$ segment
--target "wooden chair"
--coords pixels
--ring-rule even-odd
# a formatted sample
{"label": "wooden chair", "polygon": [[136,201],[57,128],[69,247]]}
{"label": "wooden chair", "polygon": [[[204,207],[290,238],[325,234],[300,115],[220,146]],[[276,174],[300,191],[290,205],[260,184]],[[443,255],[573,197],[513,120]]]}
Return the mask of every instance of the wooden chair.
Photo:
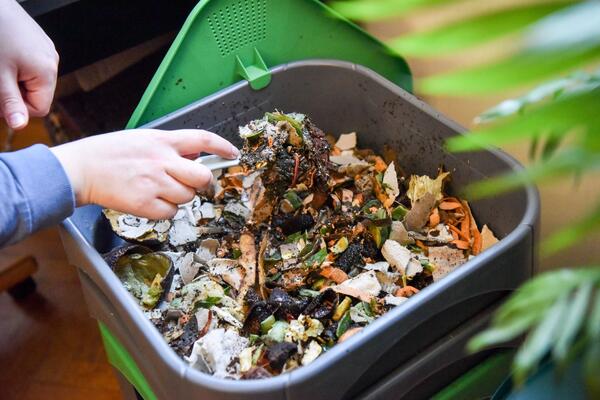
{"label": "wooden chair", "polygon": [[31,275],[38,270],[38,265],[36,259],[32,256],[26,256],[11,264],[4,266],[0,266],[0,292],[7,291],[13,298],[18,299],[23,298],[35,290],[36,284]]}

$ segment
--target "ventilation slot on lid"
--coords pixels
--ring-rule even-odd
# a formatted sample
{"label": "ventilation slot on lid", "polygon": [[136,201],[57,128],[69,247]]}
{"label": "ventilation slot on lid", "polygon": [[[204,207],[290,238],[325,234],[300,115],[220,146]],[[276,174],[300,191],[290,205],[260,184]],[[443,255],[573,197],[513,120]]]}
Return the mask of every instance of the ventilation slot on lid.
{"label": "ventilation slot on lid", "polygon": [[253,44],[266,38],[266,0],[240,0],[224,7],[213,13],[208,18],[208,22],[218,47],[221,56],[226,56],[250,44]]}

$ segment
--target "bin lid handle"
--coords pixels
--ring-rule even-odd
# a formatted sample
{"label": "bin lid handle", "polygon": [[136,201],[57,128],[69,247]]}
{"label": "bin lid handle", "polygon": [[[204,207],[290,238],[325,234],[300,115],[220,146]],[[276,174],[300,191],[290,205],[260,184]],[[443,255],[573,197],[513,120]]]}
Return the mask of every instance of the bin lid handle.
{"label": "bin lid handle", "polygon": [[245,64],[242,60],[239,55],[236,55],[237,71],[238,74],[248,81],[252,89],[257,90],[265,88],[271,82],[271,73],[265,63],[258,50],[259,49],[254,48],[253,56],[254,55],[252,64]]}

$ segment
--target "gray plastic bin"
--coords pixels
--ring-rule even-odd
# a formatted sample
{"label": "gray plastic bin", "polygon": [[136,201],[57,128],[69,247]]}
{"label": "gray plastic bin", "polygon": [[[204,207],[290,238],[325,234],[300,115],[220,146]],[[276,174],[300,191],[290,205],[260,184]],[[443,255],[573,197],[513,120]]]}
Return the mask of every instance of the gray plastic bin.
{"label": "gray plastic bin", "polygon": [[[110,231],[97,206],[82,207],[63,224],[62,237],[70,262],[79,269],[83,289],[92,316],[104,324],[128,351],[159,399],[329,399],[353,398],[480,313],[503,297],[532,275],[535,264],[535,249],[539,204],[535,188],[525,188],[497,198],[472,203],[473,214],[480,224],[487,223],[502,240],[498,244],[419,293],[406,303],[390,312],[347,341],[336,346],[310,365],[280,376],[261,381],[231,381],[214,378],[191,368],[171,350],[100,256],[122,242]],[[336,61],[315,60],[290,63],[272,69],[272,84],[260,91],[251,90],[247,82],[242,82],[153,122],[146,126],[165,129],[200,128],[214,131],[238,144],[237,127],[274,109],[306,113],[324,131],[336,134],[357,131],[360,146],[381,151],[386,143],[397,149],[404,169],[412,173],[434,175],[441,164],[452,173],[451,191],[471,182],[505,171],[521,169],[520,165],[505,153],[495,150],[464,154],[449,154],[443,148],[444,139],[464,130],[416,98],[370,70],[354,64]],[[394,385],[403,385],[396,378]]]}

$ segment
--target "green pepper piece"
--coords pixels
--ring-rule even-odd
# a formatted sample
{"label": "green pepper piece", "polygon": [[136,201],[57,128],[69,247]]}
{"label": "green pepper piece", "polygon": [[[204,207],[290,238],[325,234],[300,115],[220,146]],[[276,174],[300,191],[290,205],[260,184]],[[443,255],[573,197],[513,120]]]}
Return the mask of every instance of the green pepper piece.
{"label": "green pepper piece", "polygon": [[252,345],[258,341],[260,337],[261,336],[259,336],[255,334],[250,334],[249,337],[250,345]]}
{"label": "green pepper piece", "polygon": [[196,301],[194,304],[193,310],[195,311],[200,308],[204,308],[209,309],[213,306],[214,306],[220,303],[221,299],[221,297],[217,297],[209,296],[204,300]]}
{"label": "green pepper piece", "polygon": [[260,323],[260,328],[262,333],[265,334],[271,329],[276,320],[274,316],[275,315],[271,315],[268,317]]}
{"label": "green pepper piece", "polygon": [[373,207],[381,208],[383,206],[382,205],[378,200],[374,199],[371,199],[373,200],[369,200],[362,208],[361,211],[364,213],[370,213],[370,208]]}
{"label": "green pepper piece", "polygon": [[403,220],[409,210],[401,204],[392,210],[392,219],[397,221],[398,220]]}
{"label": "green pepper piece", "polygon": [[389,236],[389,228],[390,227],[370,225],[372,226],[369,226],[369,231],[374,239],[375,243],[378,248],[381,248]]}
{"label": "green pepper piece", "polygon": [[241,255],[241,250],[236,248],[235,247],[232,251],[232,255],[234,259],[238,259]]}
{"label": "green pepper piece", "polygon": [[312,287],[313,290],[318,291],[322,288],[326,281],[326,279],[324,278],[320,278],[313,282]]}
{"label": "green pepper piece", "polygon": [[339,303],[332,317],[332,321],[336,321],[340,320],[349,309],[351,305],[352,301],[350,297],[345,297],[343,301]]}
{"label": "green pepper piece", "polygon": [[293,207],[294,209],[295,210],[299,208],[303,205],[302,200],[295,191],[289,191],[284,194],[285,199],[287,199]]}
{"label": "green pepper piece", "polygon": [[290,325],[286,322],[282,321],[276,321],[268,332],[266,336],[273,341],[277,342],[281,342],[284,340],[285,334],[286,331],[289,326]]}
{"label": "green pepper piece", "polygon": [[306,232],[304,232],[298,231],[287,236],[285,242],[286,243],[294,243],[303,238],[306,240]]}
{"label": "green pepper piece", "polygon": [[298,293],[299,293],[300,296],[309,297],[315,297],[319,295],[320,293],[319,291],[315,290],[308,289],[302,288],[304,289],[300,289]]}
{"label": "green pepper piece", "polygon": [[347,311],[339,321],[336,330],[336,335],[339,339],[348,329],[351,323],[351,320],[349,311]]}
{"label": "green pepper piece", "polygon": [[331,249],[334,254],[339,254],[345,251],[350,243],[346,237],[341,237]]}
{"label": "green pepper piece", "polygon": [[303,264],[307,267],[317,267],[321,265],[325,260],[327,256],[327,249],[325,248],[321,248],[318,252],[309,257]]}

